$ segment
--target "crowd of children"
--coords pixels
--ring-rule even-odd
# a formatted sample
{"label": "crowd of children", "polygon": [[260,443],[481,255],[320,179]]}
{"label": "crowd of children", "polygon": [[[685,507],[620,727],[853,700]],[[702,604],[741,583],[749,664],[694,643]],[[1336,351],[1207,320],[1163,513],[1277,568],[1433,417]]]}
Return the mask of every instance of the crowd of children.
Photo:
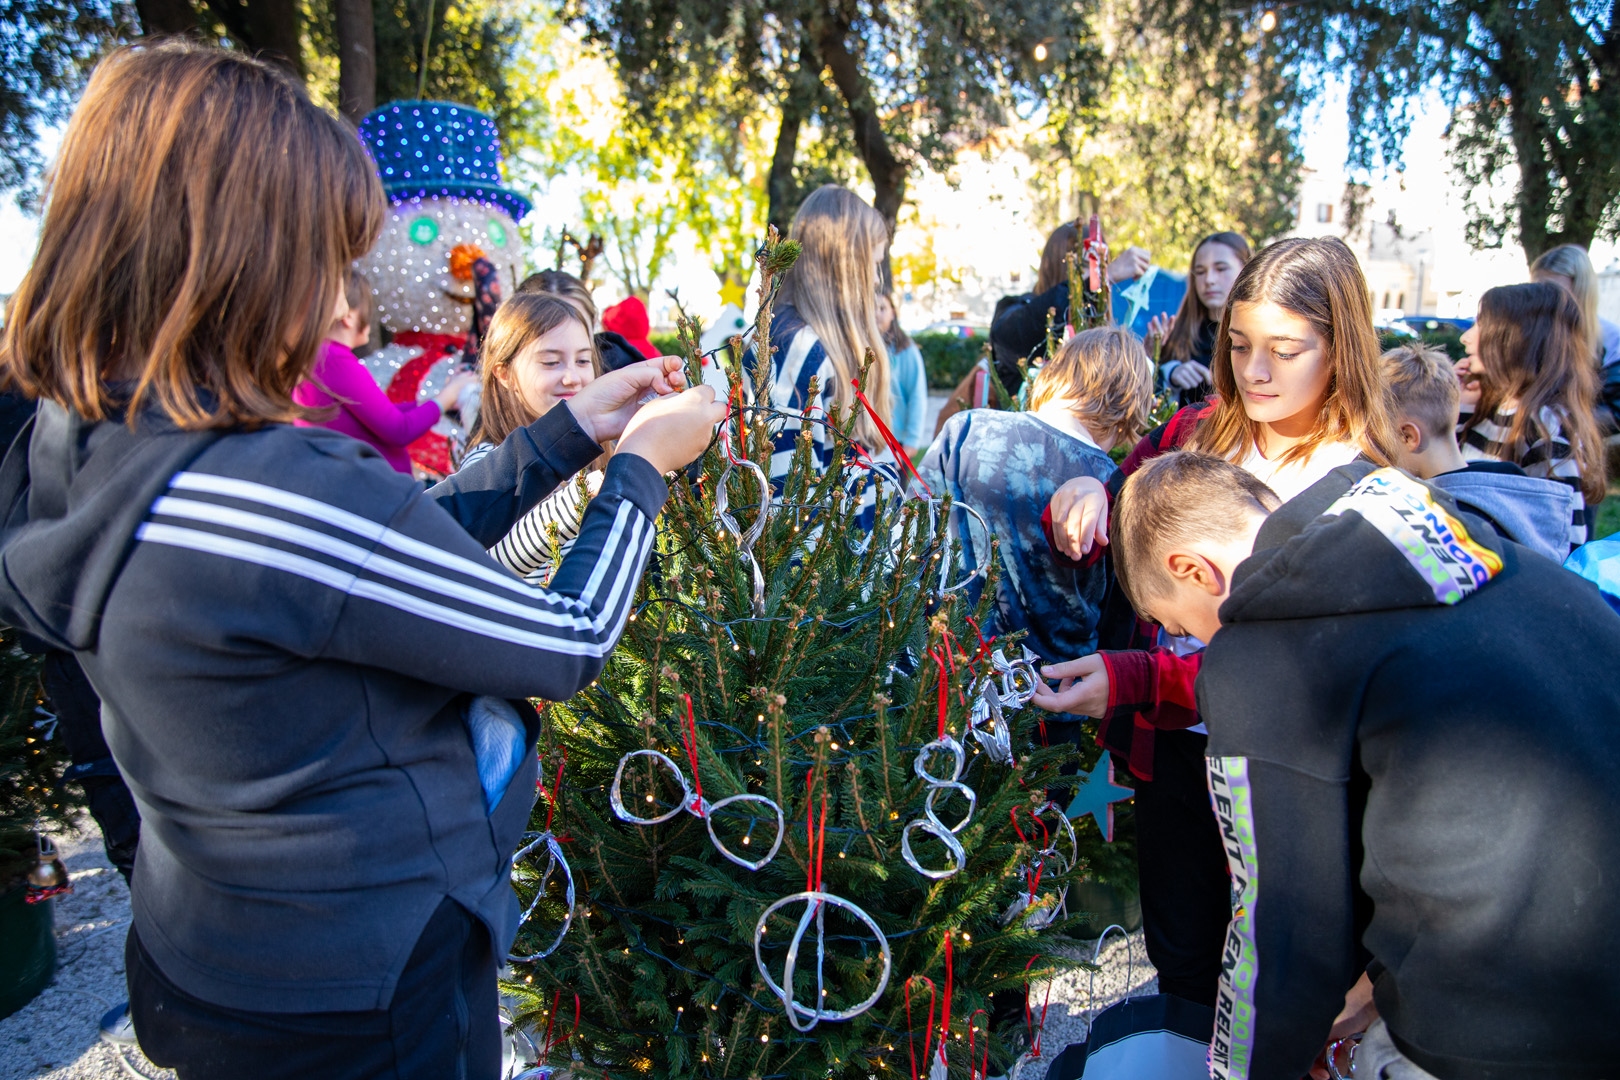
{"label": "crowd of children", "polygon": [[[1354,1076],[1452,1080],[1609,1076],[1620,1042],[1610,1016],[1620,996],[1618,734],[1620,617],[1560,562],[1588,536],[1606,488],[1599,391],[1617,349],[1596,308],[1585,254],[1558,249],[1536,264],[1535,281],[1486,292],[1460,364],[1421,344],[1380,352],[1365,282],[1352,251],[1335,239],[1284,239],[1254,251],[1240,235],[1217,231],[1197,244],[1182,310],[1152,327],[1169,351],[1160,371],[1127,328],[1086,329],[1044,357],[1048,324],[1066,316],[1071,226],[1053,234],[1034,294],[1002,304],[991,337],[1002,382],[1027,394],[1025,411],[961,410],[928,438],[921,361],[876,273],[890,236],[881,214],[845,187],[811,192],[790,228],[803,253],[780,290],[767,354],[744,355],[745,392],[767,385],[779,478],[805,426],[819,467],[835,462],[834,411],[864,451],[856,487],[868,506],[917,459],[916,486],[976,508],[997,540],[964,526],[963,559],[1001,562],[990,633],[1021,634],[1046,667],[1035,703],[1093,732],[1134,786],[1144,932],[1162,991],[1212,1008],[1212,1075],[1289,1080],[1320,1070],[1329,1038],[1363,1036]],[[524,698],[565,699],[592,680],[622,629],[672,472],[702,454],[726,408],[653,349],[639,301],[600,313],[582,281],[554,270],[526,279],[482,326],[477,372],[454,377],[433,402],[390,403],[354,356],[370,331],[369,287],[351,268],[381,228],[382,189],[359,141],[275,67],[228,52],[174,43],[120,49],[101,63],[62,138],[34,265],[9,308],[0,370],[39,409],[0,471],[8,525],[0,541],[0,617],[79,663],[99,698],[106,741],[143,817],[127,959],[132,1017],[146,1054],[184,1076],[495,1076],[495,969],[517,926],[506,866],[533,803],[535,719]],[[449,411],[473,432],[458,471],[423,493],[403,448]],[[1148,432],[1156,388],[1184,406]],[[1112,264],[1117,276],[1147,269],[1135,248]]]}

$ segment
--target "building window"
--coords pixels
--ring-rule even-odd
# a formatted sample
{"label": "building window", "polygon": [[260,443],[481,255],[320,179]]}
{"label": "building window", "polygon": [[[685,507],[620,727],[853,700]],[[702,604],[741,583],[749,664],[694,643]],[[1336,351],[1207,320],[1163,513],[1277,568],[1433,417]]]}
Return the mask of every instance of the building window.
{"label": "building window", "polygon": [[1333,205],[1330,203],[1318,203],[1316,209],[1316,219],[1318,223],[1331,223],[1333,220]]}
{"label": "building window", "polygon": [[1397,307],[1404,311],[1405,305],[1405,295],[1404,292],[1399,294],[1397,301]]}
{"label": "building window", "polygon": [[1383,295],[1381,308],[1388,309],[1390,305],[1390,295],[1387,290]]}

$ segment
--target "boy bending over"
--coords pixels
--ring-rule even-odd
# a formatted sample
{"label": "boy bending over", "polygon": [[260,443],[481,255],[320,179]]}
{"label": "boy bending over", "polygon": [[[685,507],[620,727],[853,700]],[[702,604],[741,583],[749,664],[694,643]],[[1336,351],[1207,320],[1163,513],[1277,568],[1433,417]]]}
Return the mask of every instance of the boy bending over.
{"label": "boy bending over", "polygon": [[1146,464],[1125,485],[1116,508],[1115,570],[1137,610],[1171,631],[1209,642],[1197,688],[1199,711],[1209,724],[1208,780],[1233,878],[1233,907],[1210,1059],[1214,1077],[1299,1080],[1329,1039],[1367,1028],[1353,1075],[1445,1080],[1612,1077],[1620,1047],[1613,1006],[1620,997],[1620,844],[1620,729],[1619,620],[1587,582],[1495,535],[1441,492],[1396,470],[1355,463],[1341,467],[1284,506],[1255,477],[1220,459],[1179,451]]}

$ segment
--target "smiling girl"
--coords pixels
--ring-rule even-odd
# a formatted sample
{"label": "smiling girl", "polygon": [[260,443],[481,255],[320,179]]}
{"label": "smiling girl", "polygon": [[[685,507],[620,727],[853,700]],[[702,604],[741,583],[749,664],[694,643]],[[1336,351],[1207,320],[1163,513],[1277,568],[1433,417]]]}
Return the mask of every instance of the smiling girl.
{"label": "smiling girl", "polygon": [[[478,421],[460,468],[467,469],[477,464],[512,432],[527,425],[590,385],[599,373],[599,362],[588,318],[578,305],[553,294],[520,292],[495,311],[481,355],[482,395]],[[526,514],[489,552],[498,561],[533,584],[543,582],[552,567],[551,526],[555,526],[559,548],[566,554],[580,528],[589,495],[599,490],[608,455],[606,451],[584,471],[584,492],[577,478],[563,484]]]}
{"label": "smiling girl", "polygon": [[[1337,238],[1287,239],[1264,249],[1239,272],[1225,306],[1210,369],[1217,399],[1183,409],[1136,446],[1107,490],[1090,477],[1069,481],[1050,503],[1054,546],[1075,560],[1107,542],[1108,499],[1145,460],[1184,446],[1224,458],[1257,477],[1286,501],[1358,456],[1389,465],[1397,439],[1365,282],[1353,253]],[[1055,692],[1041,684],[1034,701],[1047,710],[1100,718],[1099,741],[1135,774],[1139,870],[1146,942],[1164,992],[1213,1005],[1230,914],[1227,867],[1206,791],[1203,758],[1207,737],[1196,710],[1193,690],[1204,643],[1184,636],[1187,627],[1147,627],[1126,650],[1096,654],[1043,669],[1047,677],[1062,680]]]}

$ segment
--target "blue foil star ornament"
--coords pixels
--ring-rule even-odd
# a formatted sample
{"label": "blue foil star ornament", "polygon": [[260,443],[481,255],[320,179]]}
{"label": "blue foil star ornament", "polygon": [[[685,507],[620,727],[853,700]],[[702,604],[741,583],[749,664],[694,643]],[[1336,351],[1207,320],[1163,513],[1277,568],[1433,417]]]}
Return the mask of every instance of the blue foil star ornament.
{"label": "blue foil star ornament", "polygon": [[1114,839],[1114,804],[1134,796],[1133,789],[1115,785],[1112,756],[1107,756],[1106,767],[1101,763],[1090,774],[1080,773],[1081,786],[1066,812],[1068,818],[1076,821],[1090,814],[1107,843]]}

